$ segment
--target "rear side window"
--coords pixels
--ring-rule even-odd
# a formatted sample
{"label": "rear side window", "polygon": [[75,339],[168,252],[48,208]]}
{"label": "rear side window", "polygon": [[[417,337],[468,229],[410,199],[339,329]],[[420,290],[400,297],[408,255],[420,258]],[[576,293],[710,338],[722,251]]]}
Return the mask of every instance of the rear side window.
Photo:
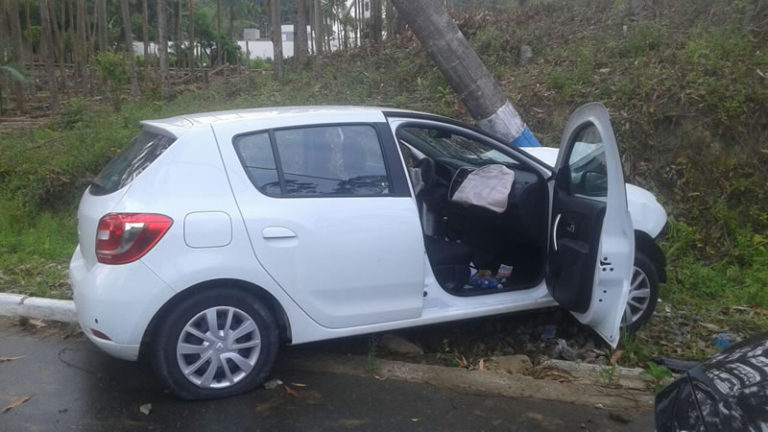
{"label": "rear side window", "polygon": [[369,125],[336,125],[285,129],[240,136],[235,139],[235,148],[245,169],[254,185],[267,195],[291,197],[314,196],[381,196],[390,194],[390,183],[376,129]]}
{"label": "rear side window", "polygon": [[162,153],[166,151],[175,140],[174,138],[150,132],[144,131],[131,141],[128,146],[119,153],[113,160],[108,163],[94,180],[90,190],[92,195],[104,195],[112,193],[126,186],[156,160]]}
{"label": "rear side window", "polygon": [[235,143],[235,148],[246,171],[251,182],[264,193],[272,195],[280,195],[281,189],[276,164],[268,132],[242,136],[237,139]]}

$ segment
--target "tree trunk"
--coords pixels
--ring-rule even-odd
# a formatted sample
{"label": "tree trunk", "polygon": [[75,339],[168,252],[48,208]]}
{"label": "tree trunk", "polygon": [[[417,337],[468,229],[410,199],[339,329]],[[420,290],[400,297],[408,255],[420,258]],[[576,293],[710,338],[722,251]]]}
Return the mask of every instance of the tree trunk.
{"label": "tree trunk", "polygon": [[281,4],[280,0],[269,0],[271,31],[271,35],[274,52],[273,61],[274,59],[274,72],[276,80],[281,80],[283,77],[283,55],[282,42],[281,19]]}
{"label": "tree trunk", "polygon": [[[136,60],[133,45],[133,36],[132,32],[129,5],[129,0],[120,0],[121,12],[121,18],[126,47],[126,61],[128,62],[130,81],[130,94],[131,98],[137,98],[139,95],[139,91],[136,67]],[[116,93],[113,97],[120,97]]]}
{"label": "tree trunk", "polygon": [[429,0],[392,0],[398,13],[402,16],[468,110],[480,128],[493,133],[516,145],[539,145],[517,112],[506,98],[490,73],[465,38],[440,2]]}
{"label": "tree trunk", "polygon": [[149,32],[148,9],[148,5],[147,0],[142,0],[142,34],[144,53],[144,61],[146,66],[149,55],[150,44],[149,39]]}
{"label": "tree trunk", "polygon": [[216,30],[217,34],[216,49],[216,65],[221,65],[223,57],[222,43],[221,30],[221,0],[216,0]]}
{"label": "tree trunk", "polygon": [[323,44],[324,44],[322,12],[321,4],[321,0],[313,0],[313,14],[312,25],[314,32],[315,52],[318,56],[323,54]]}
{"label": "tree trunk", "polygon": [[176,34],[176,54],[177,60],[179,64],[176,66],[181,67],[183,64],[181,59],[183,58],[182,52],[183,48],[183,34],[182,30],[183,20],[183,0],[178,0],[177,9]]}
{"label": "tree trunk", "polygon": [[80,56],[78,60],[81,82],[81,88],[86,88],[90,86],[87,78],[88,74],[88,55],[89,49],[88,45],[87,30],[88,24],[86,2],[84,1],[77,1],[77,33],[76,44],[80,46],[79,50]]}
{"label": "tree trunk", "polygon": [[107,7],[106,0],[97,0],[96,4],[98,12],[97,17],[98,41],[98,46],[100,51],[106,51],[109,49],[108,42],[107,15]]}
{"label": "tree trunk", "polygon": [[[26,63],[22,34],[21,23],[17,0],[10,0],[8,3],[8,22],[12,39],[13,56],[18,65],[22,72]],[[19,82],[14,82],[14,96],[17,110],[21,113],[26,113],[24,86]]]}
{"label": "tree trunk", "polygon": [[189,0],[189,7],[188,5],[189,13],[189,37],[188,35],[190,46],[190,59],[189,63],[190,73],[194,76],[196,64],[196,50],[195,27],[195,19],[194,0]]}
{"label": "tree trunk", "polygon": [[166,4],[166,0],[157,0],[157,17],[158,23],[157,27],[158,31],[157,36],[159,63],[159,72],[161,83],[161,94],[163,98],[168,98],[170,94],[168,79],[168,48],[167,27]]}
{"label": "tree trunk", "polygon": [[[25,12],[25,29],[31,29],[32,26],[31,21],[31,9],[29,0],[24,2]],[[32,44],[30,41],[29,50],[30,54],[33,54],[33,49]]]}
{"label": "tree trunk", "polygon": [[234,6],[232,1],[230,1],[228,7],[229,20],[228,25],[228,33],[230,37],[236,40],[237,40],[234,33],[234,21],[235,17]]}
{"label": "tree trunk", "polygon": [[41,37],[41,55],[44,60],[46,78],[48,82],[48,86],[50,101],[50,109],[53,111],[58,111],[59,105],[58,88],[55,75],[52,54],[52,33],[47,0],[39,0],[39,7],[42,30]]}
{"label": "tree trunk", "polygon": [[392,40],[397,34],[396,27],[396,16],[393,4],[392,4],[391,0],[386,0],[386,9],[385,23],[386,22],[385,28],[386,32],[386,36],[388,40]]}
{"label": "tree trunk", "polygon": [[382,39],[382,9],[381,0],[370,0],[371,14],[371,21],[369,29],[370,33],[370,39],[372,43],[380,43]]}
{"label": "tree trunk", "polygon": [[300,68],[306,63],[308,52],[308,44],[306,26],[307,28],[307,15],[306,0],[294,0],[294,58],[299,68]]}

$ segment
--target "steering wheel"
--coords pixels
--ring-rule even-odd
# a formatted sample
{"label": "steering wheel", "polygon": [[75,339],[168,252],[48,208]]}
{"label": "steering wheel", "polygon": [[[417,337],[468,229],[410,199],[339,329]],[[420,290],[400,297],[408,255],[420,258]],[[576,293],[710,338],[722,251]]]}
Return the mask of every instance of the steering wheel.
{"label": "steering wheel", "polygon": [[427,157],[423,157],[414,164],[414,168],[416,168],[420,170],[423,186],[420,193],[422,193],[430,188],[434,184],[435,180],[435,163],[431,158]]}
{"label": "steering wheel", "polygon": [[463,182],[470,173],[476,169],[474,167],[462,166],[455,171],[448,188],[448,199],[451,200],[453,196]]}

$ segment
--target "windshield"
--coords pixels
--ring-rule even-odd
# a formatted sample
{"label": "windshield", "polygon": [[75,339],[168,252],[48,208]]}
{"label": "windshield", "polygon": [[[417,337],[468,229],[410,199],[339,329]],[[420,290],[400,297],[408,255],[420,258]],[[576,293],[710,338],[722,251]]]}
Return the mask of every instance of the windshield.
{"label": "windshield", "polygon": [[448,158],[460,161],[470,165],[479,166],[490,164],[502,164],[507,165],[516,164],[515,160],[488,143],[472,137],[462,135],[441,129],[417,126],[408,126],[398,129],[398,137],[405,142],[431,158]]}
{"label": "windshield", "polygon": [[94,195],[104,195],[112,193],[126,186],[157,159],[174,142],[174,138],[150,132],[144,131],[137,136],[111,161],[107,164],[93,181],[89,192]]}

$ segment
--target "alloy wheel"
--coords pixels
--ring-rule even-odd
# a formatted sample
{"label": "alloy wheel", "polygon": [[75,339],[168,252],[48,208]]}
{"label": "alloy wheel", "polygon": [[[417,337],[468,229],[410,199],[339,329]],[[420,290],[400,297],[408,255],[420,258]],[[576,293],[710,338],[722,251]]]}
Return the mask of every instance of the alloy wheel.
{"label": "alloy wheel", "polygon": [[193,317],[182,329],[176,347],[177,360],[181,373],[197,387],[219,389],[232,386],[242,380],[253,370],[261,351],[261,336],[258,326],[250,316],[238,308],[227,306],[218,306],[204,310]]}
{"label": "alloy wheel", "polygon": [[632,275],[630,289],[622,323],[623,326],[630,326],[640,319],[649,306],[651,298],[651,281],[643,270],[635,265]]}

